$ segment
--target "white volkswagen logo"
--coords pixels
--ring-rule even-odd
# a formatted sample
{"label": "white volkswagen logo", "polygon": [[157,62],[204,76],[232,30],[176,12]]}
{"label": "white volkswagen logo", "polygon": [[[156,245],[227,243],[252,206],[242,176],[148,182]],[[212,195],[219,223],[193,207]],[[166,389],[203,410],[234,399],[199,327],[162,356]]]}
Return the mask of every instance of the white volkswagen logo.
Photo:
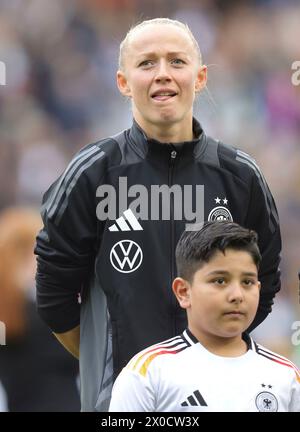
{"label": "white volkswagen logo", "polygon": [[116,243],[112,248],[110,254],[110,261],[113,267],[118,271],[124,273],[130,273],[136,270],[141,265],[143,258],[143,254],[141,249],[139,245],[135,242],[131,240],[123,240]]}

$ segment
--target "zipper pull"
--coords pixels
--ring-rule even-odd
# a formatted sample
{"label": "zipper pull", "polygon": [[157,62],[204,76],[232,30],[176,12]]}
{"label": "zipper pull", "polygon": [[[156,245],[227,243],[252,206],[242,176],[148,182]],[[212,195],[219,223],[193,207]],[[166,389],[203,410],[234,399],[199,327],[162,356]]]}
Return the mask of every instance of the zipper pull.
{"label": "zipper pull", "polygon": [[175,159],[177,155],[177,153],[174,149],[171,153],[171,159]]}

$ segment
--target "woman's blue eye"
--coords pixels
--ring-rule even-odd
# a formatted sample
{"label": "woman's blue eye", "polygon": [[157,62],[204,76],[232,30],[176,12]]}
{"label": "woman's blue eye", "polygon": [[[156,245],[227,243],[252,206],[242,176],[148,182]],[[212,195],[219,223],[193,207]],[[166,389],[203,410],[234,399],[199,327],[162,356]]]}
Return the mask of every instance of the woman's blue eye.
{"label": "woman's blue eye", "polygon": [[153,63],[152,62],[151,60],[145,60],[143,61],[138,65],[141,66],[147,66]]}
{"label": "woman's blue eye", "polygon": [[176,64],[184,64],[184,61],[180,59],[173,59],[172,62]]}

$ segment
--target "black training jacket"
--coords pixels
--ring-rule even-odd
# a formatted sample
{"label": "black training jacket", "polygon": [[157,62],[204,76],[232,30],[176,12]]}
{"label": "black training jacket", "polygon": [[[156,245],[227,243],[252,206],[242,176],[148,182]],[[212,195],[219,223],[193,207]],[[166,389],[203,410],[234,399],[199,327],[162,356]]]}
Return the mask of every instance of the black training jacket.
{"label": "black training jacket", "polygon": [[[173,145],[147,138],[135,121],[131,128],[118,135],[84,147],[73,159],[64,173],[44,195],[42,210],[44,229],[38,234],[35,252],[38,256],[37,285],[37,301],[40,315],[55,333],[65,332],[80,324],[81,332],[80,355],[82,411],[106,410],[109,402],[112,381],[133,355],[147,346],[180,334],[186,327],[186,313],[178,305],[171,289],[171,283],[176,274],[174,251],[177,242],[186,225],[205,220],[228,219],[257,231],[263,259],[260,272],[262,286],[258,313],[250,330],[263,321],[271,310],[274,296],[280,288],[279,266],[281,245],[278,217],[274,201],[264,178],[254,160],[245,153],[206,136],[194,118],[194,141]],[[81,292],[81,305],[77,299]]]}

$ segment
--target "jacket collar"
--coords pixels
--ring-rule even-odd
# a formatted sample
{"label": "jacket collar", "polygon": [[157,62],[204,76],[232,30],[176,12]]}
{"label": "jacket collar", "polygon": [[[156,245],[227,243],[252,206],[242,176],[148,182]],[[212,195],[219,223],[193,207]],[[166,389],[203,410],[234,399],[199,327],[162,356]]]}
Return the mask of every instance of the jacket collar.
{"label": "jacket collar", "polygon": [[137,154],[143,158],[151,159],[153,158],[158,159],[170,158],[170,153],[175,150],[179,153],[181,157],[195,157],[206,142],[206,137],[199,122],[193,117],[193,128],[195,139],[192,140],[174,144],[170,143],[162,143],[154,139],[149,139],[143,130],[134,119],[133,124],[129,132],[129,144]]}

